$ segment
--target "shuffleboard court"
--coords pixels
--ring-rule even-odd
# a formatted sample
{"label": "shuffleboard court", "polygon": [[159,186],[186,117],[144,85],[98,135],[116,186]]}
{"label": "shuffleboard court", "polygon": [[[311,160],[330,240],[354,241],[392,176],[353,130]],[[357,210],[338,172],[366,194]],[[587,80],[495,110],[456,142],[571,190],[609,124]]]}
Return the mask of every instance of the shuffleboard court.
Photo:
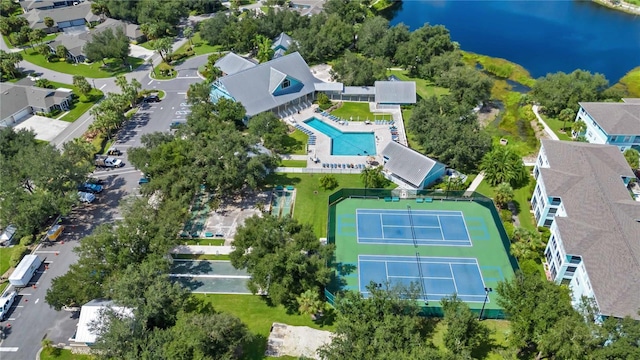
{"label": "shuffleboard court", "polygon": [[357,243],[376,244],[415,245],[462,246],[472,246],[469,234],[462,212],[456,211],[412,210],[408,208],[407,210],[377,209],[357,209],[356,213],[357,229]]}
{"label": "shuffleboard court", "polygon": [[251,294],[247,287],[247,283],[250,278],[249,274],[243,270],[235,269],[229,261],[189,260],[179,260],[175,259],[173,264],[170,275],[174,280],[195,293],[243,294]]}
{"label": "shuffleboard court", "polygon": [[413,282],[422,292],[421,299],[425,301],[438,301],[455,293],[462,300],[466,302],[483,302],[485,297],[485,286],[476,258],[459,258],[392,256],[358,255],[359,278],[359,289],[365,296],[369,293],[366,287],[372,282],[379,285],[387,284],[391,286],[402,285],[408,288]]}

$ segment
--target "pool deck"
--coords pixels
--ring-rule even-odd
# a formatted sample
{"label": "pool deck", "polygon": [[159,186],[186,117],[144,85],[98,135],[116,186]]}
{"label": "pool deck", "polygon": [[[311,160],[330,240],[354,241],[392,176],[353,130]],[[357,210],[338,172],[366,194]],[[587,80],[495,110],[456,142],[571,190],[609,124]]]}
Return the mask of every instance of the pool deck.
{"label": "pool deck", "polygon": [[[357,156],[331,155],[331,138],[306,124],[303,122],[314,117],[336,128],[343,132],[373,132],[375,136],[376,152],[375,159],[379,164],[383,164],[381,153],[388,143],[392,141],[391,134],[389,129],[390,125],[383,125],[367,124],[363,121],[348,121],[343,125],[331,120],[319,113],[315,112],[317,105],[313,106],[298,113],[283,119],[287,124],[294,126],[299,125],[314,133],[316,137],[316,145],[308,145],[309,156],[307,158],[307,168],[322,168],[322,163],[339,164],[367,164],[368,155]],[[315,156],[320,160],[316,163],[310,160]],[[396,127],[398,125],[396,119]]]}

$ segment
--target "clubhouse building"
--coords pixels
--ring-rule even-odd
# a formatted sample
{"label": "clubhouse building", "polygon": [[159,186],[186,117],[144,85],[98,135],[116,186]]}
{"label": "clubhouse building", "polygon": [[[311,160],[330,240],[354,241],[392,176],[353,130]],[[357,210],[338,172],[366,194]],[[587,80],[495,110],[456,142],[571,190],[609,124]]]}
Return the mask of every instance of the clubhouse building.
{"label": "clubhouse building", "polygon": [[616,103],[610,102],[581,102],[579,111],[576,117],[576,121],[583,121],[586,126],[585,133],[575,134],[584,136],[588,142],[598,144],[608,144],[617,146],[622,152],[632,147],[640,151],[640,99],[636,98],[626,98],[621,102]]}

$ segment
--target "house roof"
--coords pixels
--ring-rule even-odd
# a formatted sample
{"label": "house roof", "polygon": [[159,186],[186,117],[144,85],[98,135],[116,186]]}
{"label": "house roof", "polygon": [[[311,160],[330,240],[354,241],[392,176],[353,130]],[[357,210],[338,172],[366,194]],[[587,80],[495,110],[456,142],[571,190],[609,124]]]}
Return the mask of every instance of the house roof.
{"label": "house roof", "polygon": [[548,196],[560,197],[568,216],[554,218],[563,244],[567,254],[582,256],[601,314],[608,316],[623,317],[628,315],[640,320],[638,313],[640,306],[640,225],[640,203],[633,201],[620,177],[635,177],[629,166],[618,148],[614,146],[574,142],[542,140],[542,146],[549,162],[549,168],[539,168]]}
{"label": "house roof", "polygon": [[428,157],[398,143],[391,141],[382,151],[382,156],[389,159],[384,165],[384,168],[413,185],[417,188],[427,176],[437,162]]}
{"label": "house roof", "polygon": [[[219,81],[230,95],[238,102],[242,103],[248,116],[252,116],[262,112],[267,111],[315,91],[315,84],[318,80],[314,78],[308,66],[299,53],[295,52],[267,62],[248,68],[236,73],[222,77]],[[285,92],[275,96],[272,92],[275,77],[282,78],[282,74],[298,81],[302,86],[298,91]]]}
{"label": "house roof", "polygon": [[293,39],[288,35],[284,32],[283,32],[277,36],[274,40],[272,45],[271,48],[274,49],[281,48],[285,50],[286,51],[290,47],[293,42]]}
{"label": "house roof", "polygon": [[73,20],[84,19],[89,22],[99,21],[100,17],[91,12],[91,2],[83,2],[83,3],[73,6],[43,10],[35,9],[29,11],[23,15],[28,21],[31,28],[47,28],[44,24],[44,19],[47,17],[51,17],[56,23]]}
{"label": "house roof", "polygon": [[224,56],[216,61],[214,65],[221,70],[224,74],[231,75],[255,66],[257,65],[253,62],[232,52],[230,52]]}
{"label": "house roof", "polygon": [[328,82],[317,82],[316,81],[315,86],[316,91],[334,91],[341,92],[345,89],[343,83],[335,82],[332,83]]}
{"label": "house roof", "polygon": [[20,0],[19,2],[22,8],[28,11],[28,10],[54,6],[54,2],[52,1],[30,0]]}
{"label": "house roof", "polygon": [[625,99],[625,102],[614,103],[602,102],[581,102],[579,104],[604,131],[610,135],[640,135],[640,99]]}
{"label": "house roof", "polygon": [[77,342],[88,343],[90,344],[95,343],[99,335],[96,326],[103,325],[104,317],[104,311],[111,309],[118,315],[122,317],[133,317],[133,310],[129,308],[119,306],[115,306],[114,302],[110,300],[103,300],[97,299],[89,302],[81,307],[78,325],[74,340]]}
{"label": "house roof", "polygon": [[46,89],[33,86],[27,86],[3,82],[0,85],[0,92],[2,95],[2,100],[0,108],[0,119],[4,119],[18,112],[28,106],[47,109],[54,105],[59,104],[65,99],[70,96],[70,92],[60,89]]}
{"label": "house roof", "polygon": [[127,36],[127,37],[135,39],[142,35],[142,33],[138,25],[128,23],[118,20],[112,19],[108,19],[97,26],[91,31],[68,33],[63,33],[56,37],[53,41],[49,43],[50,47],[55,50],[58,45],[64,45],[67,49],[68,52],[74,56],[83,55],[84,53],[83,49],[86,43],[90,41],[93,35],[101,32],[107,29],[111,29],[115,32],[118,28],[122,28]]}
{"label": "house roof", "polygon": [[416,104],[416,84],[412,81],[375,81],[375,103],[400,104]]}
{"label": "house roof", "polygon": [[375,95],[375,87],[367,86],[344,86],[343,91],[342,93],[346,95]]}

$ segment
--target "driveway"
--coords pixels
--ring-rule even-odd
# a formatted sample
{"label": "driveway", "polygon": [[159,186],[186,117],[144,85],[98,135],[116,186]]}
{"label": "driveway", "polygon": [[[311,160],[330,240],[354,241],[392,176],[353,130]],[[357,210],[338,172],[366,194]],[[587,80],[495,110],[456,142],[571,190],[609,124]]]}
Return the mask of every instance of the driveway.
{"label": "driveway", "polygon": [[141,46],[133,44],[131,44],[130,47],[130,56],[147,60],[148,59],[153,56],[155,52],[153,50],[149,50]]}

